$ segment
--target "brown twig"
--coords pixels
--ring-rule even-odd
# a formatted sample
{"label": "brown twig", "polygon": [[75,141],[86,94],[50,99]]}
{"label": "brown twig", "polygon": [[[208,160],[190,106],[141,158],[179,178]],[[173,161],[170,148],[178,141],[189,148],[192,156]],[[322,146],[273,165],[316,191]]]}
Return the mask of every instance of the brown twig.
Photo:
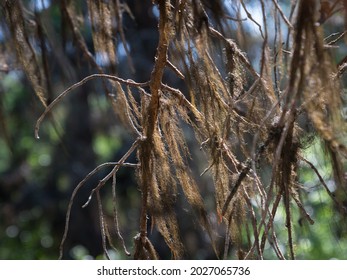
{"label": "brown twig", "polygon": [[65,227],[62,239],[60,245],[60,254],[59,259],[62,259],[63,255],[63,249],[67,236],[69,228],[70,219],[72,206],[75,198],[78,192],[85,184],[89,179],[101,169],[108,166],[115,166],[111,172],[107,175],[108,178],[108,176],[112,177],[112,176],[115,172],[116,167],[120,168],[121,166],[138,167],[138,165],[127,163],[125,161],[135,149],[138,146],[139,140],[136,140],[128,151],[119,162],[109,162],[101,164],[89,173],[87,175],[76,187],[71,195],[67,210],[65,221]]}
{"label": "brown twig", "polygon": [[149,191],[153,183],[153,163],[152,159],[153,145],[153,139],[157,122],[158,114],[160,103],[160,92],[162,85],[162,79],[165,68],[167,64],[167,55],[170,38],[169,23],[169,17],[170,5],[168,0],[158,0],[159,14],[159,39],[156,56],[155,64],[151,76],[149,84],[151,96],[149,105],[144,112],[144,119],[143,132],[146,138],[140,147],[139,154],[139,159],[141,163],[141,171],[140,171],[142,182],[142,201],[140,219],[140,234],[141,244],[145,244],[145,240],[147,237],[147,229],[148,199]]}
{"label": "brown twig", "polygon": [[247,204],[251,218],[252,225],[253,231],[254,240],[255,248],[256,248],[260,259],[263,259],[263,255],[262,251],[260,247],[259,238],[260,235],[258,230],[257,227],[257,220],[256,215],[251,202],[251,199],[248,193],[247,192],[246,188],[243,188],[243,196]]}
{"label": "brown twig", "polygon": [[118,238],[121,242],[123,249],[123,250],[127,256],[129,256],[131,255],[129,251],[127,250],[125,242],[123,237],[120,231],[118,217],[117,209],[116,196],[116,173],[114,173],[112,177],[112,193],[113,211],[113,220],[116,231],[116,233]]}
{"label": "brown twig", "polygon": [[345,206],[341,205],[341,204],[336,198],[334,195],[329,189],[324,180],[317,169],[314,165],[313,163],[301,156],[299,156],[300,159],[309,165],[311,169],[315,172],[319,180],[328,194],[329,196],[334,202],[340,211],[342,213],[343,213],[347,214],[347,210]]}
{"label": "brown twig", "polygon": [[36,139],[39,139],[39,132],[40,126],[43,120],[48,113],[71,91],[81,86],[90,80],[98,78],[103,78],[118,82],[127,85],[137,87],[143,87],[148,86],[149,82],[141,83],[137,83],[130,79],[125,80],[116,76],[104,74],[93,74],[91,75],[86,77],[80,81],[74,84],[62,92],[59,96],[55,98],[53,102],[48,105],[42,115],[39,117],[36,123],[35,130],[35,135]]}
{"label": "brown twig", "polygon": [[212,36],[220,39],[224,41],[226,45],[227,43],[231,49],[232,48],[235,52],[235,53],[240,60],[246,67],[255,78],[260,78],[260,76],[253,67],[246,57],[239,48],[234,41],[223,36],[220,32],[215,29],[211,27],[209,27],[209,30]]}
{"label": "brown twig", "polygon": [[100,225],[101,234],[102,240],[102,245],[104,253],[107,259],[109,260],[111,259],[107,250],[107,246],[106,241],[107,240],[106,235],[105,222],[104,215],[102,207],[102,203],[99,190],[96,193],[97,202],[99,215]]}
{"label": "brown twig", "polygon": [[285,15],[283,11],[279,5],[277,1],[278,0],[272,0],[272,1],[274,4],[276,8],[279,12],[282,18],[287,25],[289,29],[293,30],[294,28],[290,22]]}
{"label": "brown twig", "polygon": [[303,205],[296,195],[294,194],[292,194],[292,197],[296,203],[300,210],[302,214],[308,221],[312,226],[314,223],[314,221],[309,214],[308,214]]}
{"label": "brown twig", "polygon": [[236,193],[239,187],[244,179],[248,174],[249,171],[251,167],[251,162],[252,161],[248,160],[240,173],[237,180],[234,185],[231,189],[229,194],[226,200],[222,209],[222,216],[224,216],[232,199]]}
{"label": "brown twig", "polygon": [[255,24],[256,24],[260,32],[262,38],[264,39],[265,37],[263,33],[262,26],[254,19],[252,15],[248,10],[243,0],[240,0],[241,4],[243,8],[246,13],[247,17]]}
{"label": "brown twig", "polygon": [[[90,195],[87,201],[82,207],[83,208],[87,207],[91,200],[94,193],[98,191],[105,185],[108,180],[110,180],[119,169],[120,167],[124,165],[125,160],[133,153],[139,144],[140,141],[144,141],[142,140],[144,139],[138,138],[132,145],[130,149],[126,152],[120,160],[117,165],[115,165],[111,172],[105,176],[102,180],[100,180],[97,186],[92,190]],[[138,167],[138,165],[137,164],[133,164],[130,166],[134,167],[134,166]],[[128,166],[130,165],[128,164],[127,164]]]}
{"label": "brown twig", "polygon": [[167,61],[167,65],[179,78],[184,80],[185,78],[185,77],[182,73],[173,63],[168,60]]}

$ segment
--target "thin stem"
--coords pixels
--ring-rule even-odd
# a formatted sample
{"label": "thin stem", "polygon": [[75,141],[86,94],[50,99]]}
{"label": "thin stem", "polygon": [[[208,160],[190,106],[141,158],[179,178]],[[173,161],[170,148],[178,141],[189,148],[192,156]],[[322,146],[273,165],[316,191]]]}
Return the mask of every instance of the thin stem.
{"label": "thin stem", "polygon": [[117,209],[116,196],[116,173],[114,173],[112,177],[112,193],[113,211],[113,218],[114,224],[116,231],[117,236],[119,240],[120,240],[123,247],[123,249],[126,255],[129,256],[131,255],[129,251],[127,250],[125,242],[123,237],[120,231],[118,217]]}
{"label": "thin stem", "polygon": [[71,86],[64,91],[51,103],[46,108],[42,115],[39,117],[36,123],[35,130],[35,135],[36,139],[39,139],[39,132],[40,126],[43,120],[48,113],[71,91],[81,86],[90,80],[98,78],[104,78],[121,83],[131,86],[138,87],[143,87],[148,86],[149,82],[141,83],[137,83],[130,79],[125,80],[116,76],[104,74],[93,74],[91,75],[86,77],[79,82],[76,83]]}
{"label": "thin stem", "polygon": [[110,162],[102,164],[97,167],[86,176],[76,187],[71,195],[67,210],[65,221],[65,227],[62,239],[60,245],[60,254],[59,259],[62,259],[63,255],[63,249],[67,236],[68,232],[72,206],[73,206],[73,203],[78,191],[82,188],[89,178],[90,178],[95,174],[102,168],[108,166],[115,166],[115,167],[107,176],[111,177],[116,167],[118,166],[118,167],[117,171],[121,166],[129,166],[134,167],[134,166],[138,167],[138,165],[131,164],[127,163],[125,163],[125,161],[136,148],[138,146],[139,140],[140,139],[136,140],[128,151],[122,158],[119,162]]}
{"label": "thin stem", "polygon": [[277,0],[272,0],[272,1],[274,4],[276,8],[279,12],[282,18],[287,25],[289,29],[293,30],[294,28],[292,24],[290,22],[285,15],[283,11],[277,2]]}
{"label": "thin stem", "polygon": [[109,260],[111,259],[107,250],[106,237],[105,221],[102,207],[102,203],[99,190],[96,194],[98,209],[100,222],[100,226],[102,239],[102,246],[107,259]]}
{"label": "thin stem", "polygon": [[[106,183],[120,168],[124,163],[124,162],[131,154],[137,147],[139,143],[140,139],[139,137],[133,144],[131,147],[124,156],[120,159],[119,164],[115,165],[111,172],[105,176],[102,180],[100,180],[97,186],[92,190],[87,202],[81,207],[84,208],[89,204],[94,193],[100,190]],[[134,166],[138,167],[138,165],[131,165]]]}
{"label": "thin stem", "polygon": [[324,180],[317,169],[310,161],[299,155],[299,158],[309,165],[311,169],[315,172],[319,180],[330,197],[334,202],[337,206],[341,213],[347,213],[347,208],[340,204],[340,203],[329,189]]}
{"label": "thin stem", "polygon": [[[143,112],[144,125],[143,126],[143,132],[146,137],[146,141],[143,141],[139,151],[139,159],[141,163],[141,171],[142,189],[141,187],[142,195],[142,201],[140,219],[140,234],[141,244],[145,244],[145,240],[147,236],[147,229],[148,199],[149,191],[154,182],[154,172],[155,172],[153,164],[153,139],[156,127],[160,103],[160,98],[162,83],[162,79],[168,59],[167,55],[170,38],[169,21],[170,3],[166,0],[158,0],[159,16],[159,40],[157,50],[155,63],[149,84],[151,96],[149,105],[147,107]],[[141,103],[144,107],[145,102]]]}

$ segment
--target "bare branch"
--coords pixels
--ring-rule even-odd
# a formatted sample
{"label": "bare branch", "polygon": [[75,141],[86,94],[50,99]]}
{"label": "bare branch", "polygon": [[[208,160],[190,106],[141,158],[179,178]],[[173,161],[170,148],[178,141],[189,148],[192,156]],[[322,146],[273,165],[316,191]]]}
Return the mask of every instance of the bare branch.
{"label": "bare branch", "polygon": [[174,73],[181,79],[185,79],[185,77],[182,73],[173,63],[168,60],[167,59],[167,64],[170,69],[173,70]]}
{"label": "bare branch", "polygon": [[97,202],[99,215],[100,225],[102,241],[102,245],[104,253],[107,259],[109,260],[111,259],[108,252],[107,248],[106,239],[107,241],[106,234],[106,229],[105,220],[102,207],[102,203],[99,190],[96,193]]}
{"label": "bare branch", "polygon": [[[87,181],[90,178],[95,174],[102,168],[108,166],[115,166],[113,169],[104,179],[107,177],[109,178],[112,177],[115,172],[122,166],[138,167],[138,165],[131,164],[129,163],[125,163],[125,161],[136,148],[137,147],[140,140],[138,140],[140,139],[136,140],[128,151],[122,158],[119,162],[109,162],[102,164],[97,167],[86,176],[77,186],[74,190],[70,198],[70,199],[67,210],[65,222],[65,227],[63,236],[60,245],[60,254],[59,259],[62,259],[63,255],[63,247],[66,240],[69,228],[70,219],[71,211],[73,204],[75,198],[78,192],[84,185]],[[108,179],[104,182],[106,183]],[[95,189],[92,191],[95,192]]]}
{"label": "bare branch", "polygon": [[260,32],[262,38],[264,39],[265,37],[263,33],[263,31],[261,25],[254,19],[252,15],[248,10],[243,0],[240,1],[243,8],[246,13],[247,17],[254,23],[257,25]]}
{"label": "bare branch", "polygon": [[337,206],[341,213],[343,213],[347,214],[347,209],[338,201],[334,195],[329,189],[324,180],[317,169],[314,165],[313,163],[301,156],[299,156],[299,158],[309,165],[311,169],[315,172],[319,180],[328,194],[329,196],[334,202]]}
{"label": "bare branch", "polygon": [[93,74],[91,75],[86,77],[82,80],[81,81],[74,84],[61,93],[53,102],[49,104],[43,113],[38,119],[36,123],[35,130],[35,138],[39,140],[39,132],[40,126],[42,122],[45,117],[53,108],[55,106],[71,91],[81,86],[90,80],[98,78],[104,78],[131,86],[138,87],[143,87],[148,86],[148,82],[143,83],[139,83],[135,82],[134,81],[129,79],[125,80],[116,76],[104,74]]}
{"label": "bare branch", "polygon": [[290,30],[294,29],[294,28],[290,22],[285,15],[283,11],[277,1],[278,0],[272,0],[272,1],[274,4],[276,8],[279,12],[282,18],[287,25],[289,29],[292,29]]}

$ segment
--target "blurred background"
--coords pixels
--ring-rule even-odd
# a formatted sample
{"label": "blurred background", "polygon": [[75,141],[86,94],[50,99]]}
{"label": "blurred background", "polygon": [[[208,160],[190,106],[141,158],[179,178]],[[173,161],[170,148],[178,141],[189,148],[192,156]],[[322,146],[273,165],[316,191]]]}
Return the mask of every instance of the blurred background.
{"label": "blurred background", "polygon": [[[40,131],[40,139],[34,138],[34,125],[44,109],[17,61],[8,26],[3,17],[0,21],[0,259],[58,259],[59,246],[64,230],[66,210],[73,190],[82,179],[99,164],[110,161],[118,161],[134,141],[134,136],[123,126],[106,98],[102,83],[96,80],[86,83],[67,96],[54,110],[53,114],[44,122]],[[81,50],[69,28],[60,1],[50,0],[22,1],[27,28],[33,28],[33,33],[40,32],[38,21],[45,27],[45,41],[40,41],[40,35],[28,38],[36,53],[45,57],[42,63],[49,76],[47,83],[48,103],[66,88],[101,68],[107,73],[116,73],[120,77],[141,82],[148,81],[153,65],[158,37],[158,10],[150,1],[134,0],[122,1],[124,11],[122,20],[126,44],[119,33],[114,39],[117,56],[117,65],[112,65],[102,54],[94,52],[90,21],[86,1],[73,1],[80,25],[80,31],[96,63],[92,64]],[[301,222],[299,211],[293,213],[294,238],[298,259],[347,259],[347,235],[341,219],[336,213],[333,203],[310,167],[303,165],[299,174],[299,181],[305,190],[306,209],[316,222],[313,226]],[[70,230],[68,234],[64,259],[104,259],[96,202],[92,200],[86,209],[81,207],[88,199],[91,190],[108,171],[107,167],[91,178],[77,196],[72,211]],[[117,175],[117,205],[120,228],[129,251],[133,251],[133,239],[137,232],[140,212],[140,193],[137,186],[134,170],[122,168]],[[183,243],[187,246],[185,259],[208,259],[215,258],[207,237],[201,231],[183,198],[178,211]],[[224,31],[236,41],[255,67],[259,64],[261,41],[258,27],[249,20],[238,22],[230,20]],[[208,175],[199,177],[206,166],[198,162],[204,161],[204,156],[199,154],[199,147],[191,146],[192,167],[212,218],[215,210],[213,192],[210,187],[211,179]],[[333,192],[334,186],[331,180],[334,172],[323,152],[322,144],[312,136],[304,156],[314,163]],[[245,17],[246,12],[232,1],[215,1],[231,17]],[[337,16],[326,22],[326,35],[345,31],[343,16]],[[170,258],[170,252],[157,232],[153,230],[150,236],[161,258]],[[277,239],[284,241],[280,246],[286,251],[285,213],[283,208],[275,222],[281,236]],[[260,1],[244,1],[256,21],[262,22]],[[106,212],[112,214],[111,188],[107,184],[102,191]],[[333,53],[335,61],[340,61],[347,52],[346,44],[341,39]],[[118,245],[119,250],[110,250],[110,255],[116,259],[128,258]],[[167,83],[178,87],[182,86],[175,76],[166,76]],[[278,1],[285,13],[289,18],[290,1]],[[202,1],[207,8],[213,9],[214,1]],[[192,133],[187,133],[186,138],[188,145],[193,144]],[[240,37],[236,31],[240,27],[247,36]],[[277,258],[269,248],[266,258]],[[137,162],[134,155],[127,161]],[[231,253],[230,258],[237,258],[236,254]],[[273,20],[270,13],[269,21]]]}

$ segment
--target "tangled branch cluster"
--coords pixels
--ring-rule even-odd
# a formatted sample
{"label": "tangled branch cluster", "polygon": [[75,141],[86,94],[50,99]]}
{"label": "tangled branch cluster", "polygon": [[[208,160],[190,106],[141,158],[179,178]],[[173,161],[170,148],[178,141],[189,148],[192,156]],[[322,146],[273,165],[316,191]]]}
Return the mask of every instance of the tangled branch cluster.
{"label": "tangled branch cluster", "polygon": [[[130,127],[135,137],[132,145],[120,160],[99,165],[83,179],[73,192],[67,214],[65,231],[61,246],[61,256],[69,228],[71,207],[78,192],[90,177],[106,166],[114,167],[93,190],[87,203],[95,196],[98,202],[103,244],[106,255],[108,245],[112,246],[108,223],[104,220],[103,206],[100,191],[108,181],[112,182],[114,224],[125,251],[129,255],[118,224],[116,193],[116,177],[120,168],[131,167],[136,169],[141,198],[141,211],[138,234],[135,238],[134,258],[139,259],[157,259],[158,255],[148,236],[148,217],[161,234],[175,259],[183,258],[184,247],[181,241],[175,207],[176,196],[181,189],[207,234],[218,257],[227,257],[231,241],[239,247],[239,257],[243,259],[255,258],[263,259],[265,244],[270,244],[279,259],[295,258],[292,223],[292,208],[297,207],[308,222],[315,223],[300,201],[301,189],[296,179],[300,161],[307,163],[316,173],[342,215],[346,215],[346,182],[343,170],[347,156],[345,120],[341,116],[343,91],[341,82],[346,66],[343,60],[338,66],[332,61],[329,51],[346,33],[337,34],[333,39],[324,37],[324,22],[331,17],[340,16],[347,8],[343,1],[291,1],[290,16],[286,16],[278,1],[256,0],[262,12],[262,23],[256,20],[246,1],[158,0],[153,3],[159,10],[158,27],[159,37],[155,61],[149,81],[139,82],[104,73],[90,52],[81,33],[72,1],[62,1],[62,9],[78,46],[99,72],[72,85],[51,102],[47,104],[44,68],[38,62],[27,38],[25,22],[19,1],[5,1],[3,8],[13,36],[18,58],[45,108],[37,123],[35,132],[38,139],[40,124],[44,119],[65,96],[81,85],[93,79],[103,80],[108,99],[126,126]],[[113,40],[114,21],[128,57],[128,63],[132,69],[132,59],[127,48],[122,18],[123,13],[130,12],[123,1],[87,1],[95,51],[104,54],[113,66],[118,63]],[[223,252],[219,252],[215,233],[207,212],[203,196],[187,162],[189,151],[185,141],[185,125],[194,130],[197,144],[208,157],[208,163],[202,174],[211,174],[214,183],[215,209],[219,222],[225,224],[226,232]],[[337,190],[334,194],[330,192],[314,165],[302,156],[303,142],[308,133],[299,121],[311,122],[314,133],[324,141],[332,160]],[[245,21],[252,22],[259,30],[261,44],[259,65],[250,62],[247,54],[242,51],[242,41],[246,35],[242,27]],[[289,253],[284,253],[280,247],[274,225],[274,220],[280,203],[284,205]],[[181,90],[174,85],[166,84],[163,77],[166,70],[184,82],[185,91]],[[105,87],[109,82],[116,91],[116,95],[109,94]],[[266,179],[262,171],[266,167],[271,169],[270,179]],[[135,152],[137,156],[137,162],[129,164],[128,159]],[[231,31],[231,23],[237,27]]]}

